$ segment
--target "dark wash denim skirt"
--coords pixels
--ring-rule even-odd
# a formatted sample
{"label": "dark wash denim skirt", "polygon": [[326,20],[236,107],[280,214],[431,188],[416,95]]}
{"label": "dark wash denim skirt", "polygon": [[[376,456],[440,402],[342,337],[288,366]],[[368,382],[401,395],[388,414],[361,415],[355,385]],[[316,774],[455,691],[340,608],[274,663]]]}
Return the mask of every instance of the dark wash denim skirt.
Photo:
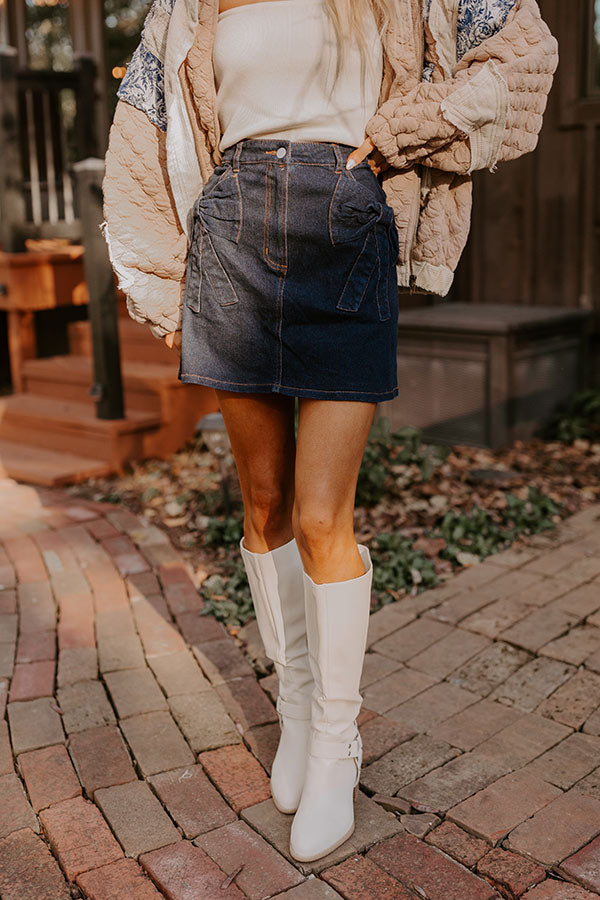
{"label": "dark wash denim skirt", "polygon": [[393,211],[380,184],[366,160],[350,171],[344,167],[353,147],[335,143],[249,139],[228,148],[195,203],[183,303],[180,380],[239,392],[270,392],[317,399],[384,401],[397,396],[397,359],[398,295],[396,270],[399,247]]}

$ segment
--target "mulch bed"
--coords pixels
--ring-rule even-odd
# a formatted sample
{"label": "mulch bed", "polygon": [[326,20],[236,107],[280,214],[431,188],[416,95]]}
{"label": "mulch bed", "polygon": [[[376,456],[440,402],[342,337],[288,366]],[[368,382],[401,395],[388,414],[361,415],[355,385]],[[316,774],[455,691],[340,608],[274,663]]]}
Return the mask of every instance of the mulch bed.
{"label": "mulch bed", "polygon": [[[537,440],[515,443],[512,447],[498,452],[466,446],[453,446],[445,460],[423,481],[418,463],[394,466],[391,489],[373,507],[356,506],[355,522],[357,540],[365,541],[382,532],[398,532],[414,541],[434,562],[436,571],[441,577],[452,569],[451,563],[440,556],[443,543],[426,535],[448,510],[467,513],[474,508],[499,511],[506,506],[509,493],[526,500],[531,486],[561,505],[555,522],[600,499],[600,444],[581,439],[569,444]],[[213,520],[224,515],[222,481],[217,461],[201,442],[191,442],[167,461],[152,460],[134,465],[125,475],[92,480],[70,488],[72,495],[120,503],[167,530],[172,541],[194,567],[201,581],[209,574],[221,572],[238,553],[237,543],[224,541],[215,546],[207,546],[205,536]],[[240,519],[242,515],[241,497],[233,458],[226,458],[232,515]]]}

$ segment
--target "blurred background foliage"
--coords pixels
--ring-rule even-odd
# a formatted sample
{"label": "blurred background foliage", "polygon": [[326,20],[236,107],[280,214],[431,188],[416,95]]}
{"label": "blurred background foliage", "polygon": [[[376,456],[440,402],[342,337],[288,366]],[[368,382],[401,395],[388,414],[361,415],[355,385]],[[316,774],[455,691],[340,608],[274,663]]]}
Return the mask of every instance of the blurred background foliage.
{"label": "blurred background foliage", "polygon": [[[38,0],[25,0],[26,43],[29,67],[36,70],[69,71],[73,66],[74,58],[69,18],[70,12],[70,0],[55,0],[51,3]],[[103,9],[104,19],[104,46],[106,65],[106,81],[108,112],[111,121],[116,103],[119,85],[139,41],[141,30],[152,0],[105,0]]]}
{"label": "blurred background foliage", "polygon": [[141,29],[146,15],[151,4],[151,0],[105,0],[104,11],[107,80],[107,100],[109,107],[109,113],[111,120],[116,104],[116,95],[121,79],[134,51],[139,43]]}

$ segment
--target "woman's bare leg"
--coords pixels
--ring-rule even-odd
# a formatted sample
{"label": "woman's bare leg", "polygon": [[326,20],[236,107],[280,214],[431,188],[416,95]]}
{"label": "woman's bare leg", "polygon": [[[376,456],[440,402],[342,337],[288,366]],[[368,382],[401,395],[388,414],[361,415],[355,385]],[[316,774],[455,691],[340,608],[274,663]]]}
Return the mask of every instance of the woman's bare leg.
{"label": "woman's bare leg", "polygon": [[248,550],[260,554],[276,548],[293,539],[292,514],[294,495],[295,436],[294,431],[294,398],[277,394],[233,392],[219,389],[217,394],[230,441],[240,482],[244,507],[244,542]]}
{"label": "woman's bare leg", "polygon": [[340,581],[357,577],[365,571],[357,548],[354,532],[354,510],[357,479],[366,443],[377,404],[363,401],[326,401],[301,398],[300,402],[295,474],[295,498],[292,516],[293,530],[307,574],[317,583]]}
{"label": "woman's bare leg", "polygon": [[281,728],[281,733],[271,770],[271,792],[275,806],[282,812],[293,813],[298,807],[303,787],[311,728],[311,699],[314,683],[308,657],[303,569],[291,525],[291,512],[293,507],[295,442],[294,429],[294,399],[277,394],[245,395],[219,391],[222,412],[226,423],[240,479],[244,503],[244,537],[240,544],[240,554],[245,567],[259,630],[267,657],[273,661],[278,680],[277,710]]}
{"label": "woman's bare leg", "polygon": [[315,685],[311,697],[311,736],[301,797],[290,831],[290,852],[295,859],[306,861],[320,858],[347,840],[354,830],[353,794],[358,785],[363,747],[356,723],[362,700],[359,689],[369,622],[372,570],[368,548],[360,554],[354,534],[354,508],[357,478],[376,404],[362,401],[308,401],[301,401],[297,445],[295,502],[293,512],[294,532],[306,573],[304,578],[305,616],[309,662]]}

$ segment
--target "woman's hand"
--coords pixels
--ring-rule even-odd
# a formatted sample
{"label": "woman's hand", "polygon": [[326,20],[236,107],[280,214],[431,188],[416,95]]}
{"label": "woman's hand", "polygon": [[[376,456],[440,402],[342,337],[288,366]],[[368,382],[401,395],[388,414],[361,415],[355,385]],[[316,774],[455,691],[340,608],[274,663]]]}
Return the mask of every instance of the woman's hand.
{"label": "woman's hand", "polygon": [[176,349],[181,350],[181,331],[177,331],[172,333],[167,334],[164,339],[167,346],[171,349]]}
{"label": "woman's hand", "polygon": [[361,146],[351,153],[348,157],[346,167],[351,169],[366,158],[374,174],[378,175],[390,166],[379,150],[377,150],[370,137],[367,137]]}

